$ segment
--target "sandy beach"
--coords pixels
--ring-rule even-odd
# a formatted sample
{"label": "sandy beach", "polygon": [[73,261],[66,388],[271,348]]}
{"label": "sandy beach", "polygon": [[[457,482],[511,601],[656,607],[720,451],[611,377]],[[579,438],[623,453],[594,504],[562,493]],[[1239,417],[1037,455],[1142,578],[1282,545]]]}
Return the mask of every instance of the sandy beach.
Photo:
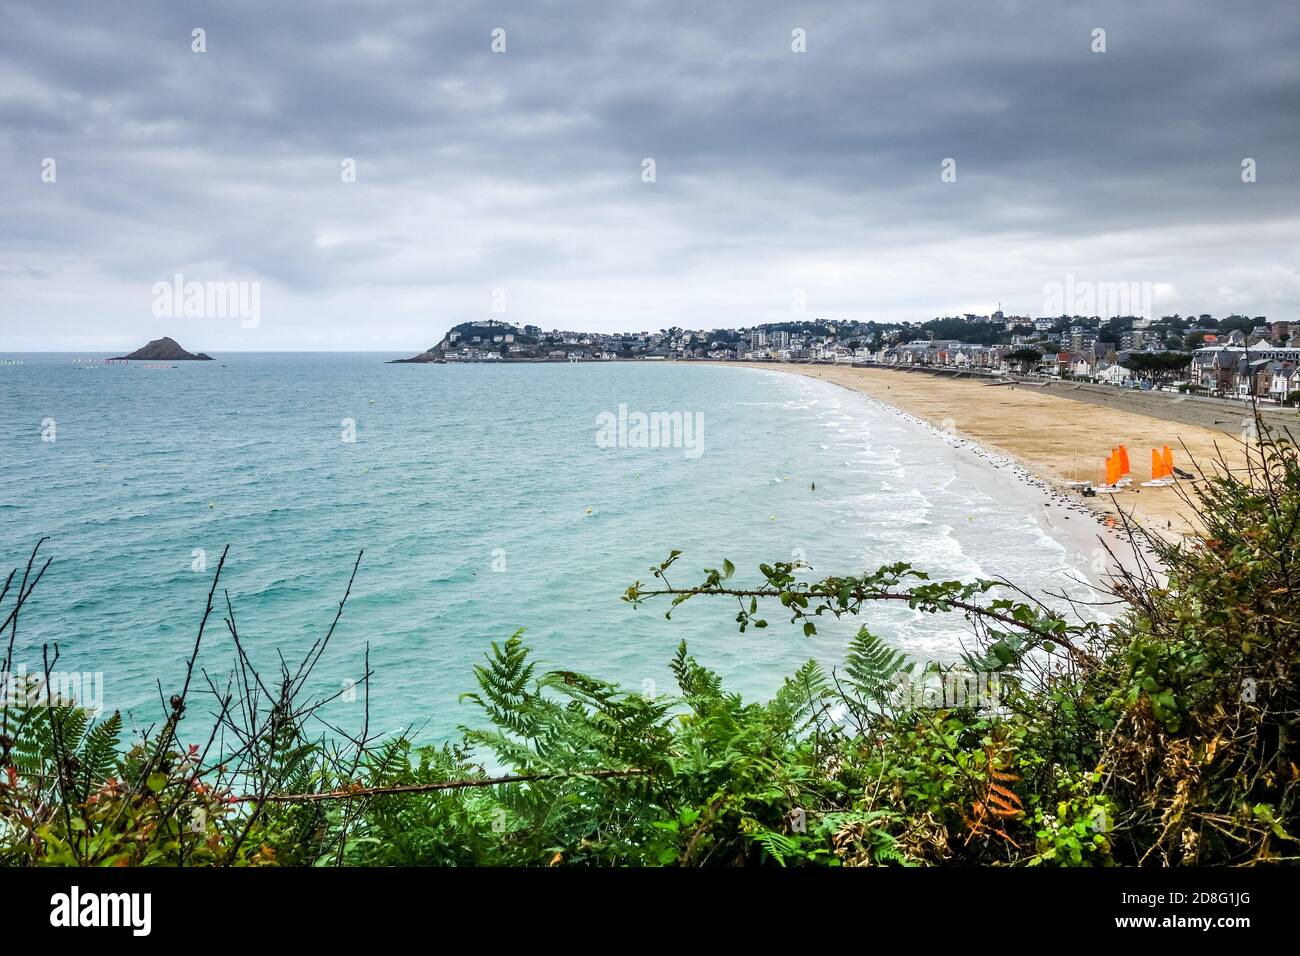
{"label": "sandy beach", "polygon": [[[787,365],[728,363],[735,366],[783,371],[824,380],[850,388],[1018,462],[1025,470],[1051,484],[1062,495],[1104,517],[1122,511],[1142,527],[1168,534],[1195,531],[1177,488],[1142,488],[1139,483],[1149,478],[1150,448],[1167,444],[1173,449],[1175,466],[1193,474],[1192,459],[1207,463],[1221,451],[1235,468],[1245,460],[1241,444],[1222,431],[1084,403],[1021,386],[989,385],[982,381],[943,378],[888,369],[822,365]],[[1065,483],[1078,478],[1101,482],[1105,456],[1119,443],[1127,446],[1133,469],[1133,486],[1117,494],[1085,498]]]}

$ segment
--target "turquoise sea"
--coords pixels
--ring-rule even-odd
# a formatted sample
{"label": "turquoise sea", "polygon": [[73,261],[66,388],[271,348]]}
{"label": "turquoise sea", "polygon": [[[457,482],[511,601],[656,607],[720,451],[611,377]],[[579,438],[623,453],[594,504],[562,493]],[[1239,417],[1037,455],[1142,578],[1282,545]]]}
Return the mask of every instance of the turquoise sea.
{"label": "turquoise sea", "polygon": [[[279,654],[294,662],[327,630],[359,550],[365,550],[356,585],[313,688],[328,695],[362,676],[365,647],[371,649],[371,730],[414,728],[421,739],[442,740],[476,715],[457,696],[473,687],[472,669],[490,645],[521,629],[544,667],[587,671],[641,690],[671,691],[667,664],[680,640],[745,694],[765,695],[808,656],[835,663],[857,624],[830,621],[809,639],[773,609],[768,630],[738,634],[733,603],[693,600],[665,620],[666,604],[633,610],[619,597],[674,548],[684,552],[672,581],[683,585],[730,557],[742,582],[757,582],[757,563],[803,557],[820,577],[906,559],[942,578],[1006,574],[1031,590],[1060,589],[1090,561],[1082,549],[1050,532],[1021,481],[946,435],[836,386],[770,370],[667,363],[391,366],[381,354],[241,354],[202,363],[105,365],[94,355],[0,355],[0,550],[4,571],[23,562],[39,537],[54,562],[19,624],[17,663],[39,671],[42,644],[58,642],[61,668],[103,673],[103,707],[129,711],[139,727],[157,720],[162,696],[178,689],[221,549],[231,546],[222,581],[255,661],[273,671]],[[625,413],[676,412],[702,423],[698,448],[610,447],[597,439],[602,412],[616,416]],[[954,660],[965,630],[960,618],[938,619],[890,607],[872,613],[872,628],[920,659]],[[200,664],[218,682],[231,670],[233,646],[219,617],[210,624]],[[340,700],[326,712],[339,725],[356,725],[361,704]]]}

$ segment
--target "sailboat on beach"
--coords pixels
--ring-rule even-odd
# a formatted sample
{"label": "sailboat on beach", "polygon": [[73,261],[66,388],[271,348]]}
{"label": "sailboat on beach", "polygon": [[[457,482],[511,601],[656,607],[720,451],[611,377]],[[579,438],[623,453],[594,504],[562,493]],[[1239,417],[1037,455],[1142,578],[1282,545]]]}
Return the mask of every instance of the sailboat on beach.
{"label": "sailboat on beach", "polygon": [[[1085,479],[1075,478],[1066,480],[1062,483],[1065,487],[1074,488],[1080,488],[1091,487],[1093,483],[1091,479]],[[1070,468],[1067,473],[1080,474],[1076,467],[1078,458],[1077,451],[1071,462]]]}
{"label": "sailboat on beach", "polygon": [[1111,451],[1105,460],[1105,482],[1095,486],[1094,491],[1105,493],[1112,493],[1122,490],[1131,484],[1129,457],[1125,446],[1120,445]]}
{"label": "sailboat on beach", "polygon": [[1142,487],[1162,487],[1171,485],[1175,483],[1175,477],[1171,449],[1166,444],[1159,450],[1151,449],[1151,480],[1142,483]]}

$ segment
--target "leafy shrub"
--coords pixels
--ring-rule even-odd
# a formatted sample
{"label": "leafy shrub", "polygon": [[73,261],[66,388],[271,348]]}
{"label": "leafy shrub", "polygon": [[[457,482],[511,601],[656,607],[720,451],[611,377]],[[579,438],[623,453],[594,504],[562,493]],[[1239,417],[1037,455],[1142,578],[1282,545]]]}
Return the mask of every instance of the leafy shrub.
{"label": "leafy shrub", "polygon": [[[863,625],[832,672],[809,660],[765,703],[745,701],[681,645],[671,663],[677,693],[654,700],[576,671],[538,672],[520,633],[490,648],[465,699],[477,706],[484,723],[462,728],[458,742],[434,749],[403,738],[308,737],[307,723],[327,701],[304,701],[302,687],[329,643],[332,628],[299,664],[267,679],[248,663],[229,602],[225,622],[239,665],[227,690],[209,684],[220,718],[206,744],[183,746],[176,741],[189,703],[193,656],[157,731],[126,746],[119,714],[95,721],[72,700],[6,702],[0,721],[0,861],[13,865],[976,865],[1252,864],[1296,858],[1298,754],[1296,527],[1300,526],[1300,462],[1292,442],[1268,438],[1253,449],[1245,472],[1214,463],[1186,495],[1203,533],[1172,542],[1130,528],[1158,556],[1158,567],[1118,573],[1110,588],[1125,610],[1107,627],[1072,619],[994,580],[940,582],[901,562],[858,576],[803,581],[792,564],[760,565],[759,584],[736,586],[734,565],[725,561],[690,587],[675,587],[677,551],[623,595],[632,607],[719,597],[738,602],[737,627],[764,630],[772,606],[812,634],[825,616],[867,616],[876,604],[902,603],[924,614],[963,614],[973,635],[963,667],[1000,688],[998,702],[918,699],[915,682],[951,678],[953,672],[919,667]],[[2,635],[41,578],[35,550],[23,575],[11,575],[0,593]],[[193,655],[213,608],[211,593]]]}

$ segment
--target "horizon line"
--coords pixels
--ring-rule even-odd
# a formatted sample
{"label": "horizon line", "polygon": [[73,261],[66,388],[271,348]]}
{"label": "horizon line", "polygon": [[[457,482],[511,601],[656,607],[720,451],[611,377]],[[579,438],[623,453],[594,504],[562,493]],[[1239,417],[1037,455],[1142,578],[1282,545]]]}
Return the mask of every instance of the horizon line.
{"label": "horizon line", "polygon": [[[222,350],[221,354],[333,354],[368,353],[379,354],[391,351],[405,351],[397,349],[382,350],[382,349],[269,349],[258,350],[240,349],[238,350]],[[105,350],[97,350],[38,349],[34,350],[0,350],[0,354],[98,354]],[[156,361],[146,359],[134,360],[135,361]]]}

